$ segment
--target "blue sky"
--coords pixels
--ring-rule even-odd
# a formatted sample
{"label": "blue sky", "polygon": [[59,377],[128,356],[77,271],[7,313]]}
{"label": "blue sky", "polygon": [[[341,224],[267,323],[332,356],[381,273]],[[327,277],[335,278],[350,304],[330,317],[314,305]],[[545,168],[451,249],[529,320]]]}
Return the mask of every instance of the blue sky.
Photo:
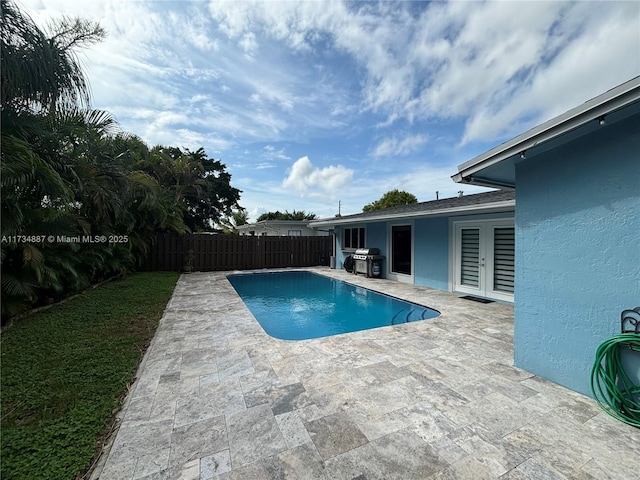
{"label": "blue sky", "polygon": [[232,185],[242,190],[241,203],[249,212],[251,221],[265,211],[304,210],[326,218],[337,213],[340,200],[343,214],[359,213],[362,207],[394,188],[409,191],[422,201],[453,196],[460,190],[472,194],[483,189],[453,183],[450,178],[460,164],[498,144],[640,74],[640,2],[521,2],[438,2],[242,1],[20,0],[16,3],[40,25],[63,14],[97,20],[108,32],[107,40],[79,54],[90,80],[94,107],[114,113],[124,131],[134,133],[151,145],[162,144],[196,149],[203,146],[210,157],[223,160],[232,176]]}

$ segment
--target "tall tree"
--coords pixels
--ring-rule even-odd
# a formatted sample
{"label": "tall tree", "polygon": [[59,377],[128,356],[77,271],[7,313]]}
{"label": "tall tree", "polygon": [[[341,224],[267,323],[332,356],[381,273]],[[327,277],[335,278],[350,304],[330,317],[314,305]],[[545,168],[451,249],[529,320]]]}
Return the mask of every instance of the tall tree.
{"label": "tall tree", "polygon": [[368,204],[363,207],[363,212],[368,212],[380,210],[392,207],[412,204],[417,203],[417,198],[412,194],[405,191],[402,191],[395,189],[384,194],[380,199]]}
{"label": "tall tree", "polygon": [[204,149],[200,148],[194,152],[173,147],[156,146],[151,151],[149,159],[139,164],[139,168],[153,176],[158,180],[159,184],[171,191],[174,203],[182,208],[184,224],[192,231],[211,231],[224,215],[230,215],[233,210],[241,208],[238,203],[241,191],[231,186],[231,175],[226,170],[226,165],[220,161],[208,158]]}

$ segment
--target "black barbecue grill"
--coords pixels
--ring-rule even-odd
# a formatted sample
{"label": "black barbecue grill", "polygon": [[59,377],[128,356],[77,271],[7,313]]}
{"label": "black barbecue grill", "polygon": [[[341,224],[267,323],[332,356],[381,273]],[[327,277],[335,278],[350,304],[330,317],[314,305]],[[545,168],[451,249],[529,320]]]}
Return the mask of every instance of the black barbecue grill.
{"label": "black barbecue grill", "polygon": [[357,275],[359,273],[365,274],[368,277],[382,277],[382,268],[385,257],[381,255],[378,248],[361,248],[356,250],[352,257],[354,262],[353,265],[353,273]]}

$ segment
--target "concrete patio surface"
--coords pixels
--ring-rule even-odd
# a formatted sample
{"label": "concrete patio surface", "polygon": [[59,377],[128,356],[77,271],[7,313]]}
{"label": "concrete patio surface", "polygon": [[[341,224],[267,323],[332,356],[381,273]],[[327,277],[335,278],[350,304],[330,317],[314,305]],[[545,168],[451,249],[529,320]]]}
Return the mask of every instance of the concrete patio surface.
{"label": "concrete patio surface", "polygon": [[341,270],[309,269],[440,310],[441,315],[435,319],[304,341],[283,341],[267,336],[221,272],[184,274],[178,283],[122,411],[119,428],[91,478],[105,480],[144,479],[220,480],[301,479],[373,480],[378,479],[635,479],[640,477],[640,431],[610,418],[589,398],[513,367],[513,307],[498,303],[482,304],[459,298],[455,294],[383,280],[355,277]]}

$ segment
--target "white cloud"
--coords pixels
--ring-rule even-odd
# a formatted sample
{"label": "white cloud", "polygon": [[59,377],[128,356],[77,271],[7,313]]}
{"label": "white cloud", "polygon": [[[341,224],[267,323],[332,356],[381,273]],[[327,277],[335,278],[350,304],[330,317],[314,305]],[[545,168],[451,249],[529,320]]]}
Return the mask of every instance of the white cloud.
{"label": "white cloud", "polygon": [[291,158],[285,154],[284,149],[277,149],[271,145],[266,145],[263,149],[263,156],[269,159],[274,160],[286,160],[287,162]]}
{"label": "white cloud", "polygon": [[386,139],[379,143],[373,150],[373,156],[377,157],[402,156],[414,152],[424,145],[428,140],[427,136],[420,134],[408,135],[401,139],[394,137]]}
{"label": "white cloud", "polygon": [[[232,119],[218,122],[221,133],[237,134],[238,123],[246,134],[266,141],[282,134],[297,135],[301,123],[311,128],[334,128],[354,122],[362,112],[375,112],[387,119],[377,122],[378,128],[389,128],[396,122],[433,120],[462,121],[467,125],[460,141],[495,140],[565,110],[640,73],[640,4],[634,2],[436,2],[413,4],[408,2],[346,3],[337,0],[322,2],[217,1],[180,3],[180,9],[168,2],[132,2],[124,0],[103,0],[83,5],[82,16],[99,19],[110,35],[107,40],[91,49],[95,52],[87,63],[97,96],[107,100],[105,107],[157,102],[178,104],[180,82],[200,83],[207,88],[234,94],[232,110],[222,109],[216,115]],[[38,20],[63,13],[76,14],[78,5],[69,0],[25,0]],[[347,74],[341,77],[323,63],[336,53],[351,58]],[[322,74],[314,78],[301,66],[312,57]],[[355,71],[360,75],[350,86],[344,82]]]}
{"label": "white cloud", "polygon": [[[640,3],[623,1],[555,2],[451,2],[235,1],[188,2],[97,0],[79,5],[77,0],[20,0],[39,25],[61,14],[97,19],[108,32],[107,39],[80,54],[89,75],[97,108],[109,109],[120,121],[123,129],[139,135],[150,144],[161,143],[196,148],[204,145],[209,156],[222,157],[230,163],[260,169],[256,183],[237,184],[246,199],[269,210],[301,208],[321,214],[335,211],[336,197],[357,211],[390,189],[406,187],[419,197],[433,198],[436,189],[453,195],[460,187],[449,180],[464,153],[519,133],[640,74]],[[315,165],[305,156],[294,163],[283,182],[276,168],[265,168],[293,160],[286,154],[301,147],[314,152]],[[362,162],[357,175],[345,166],[350,158]],[[291,206],[291,191],[302,196]],[[393,165],[383,159],[398,156]],[[449,167],[429,167],[432,162]]]}
{"label": "white cloud", "polygon": [[250,54],[254,53],[257,50],[258,46],[255,35],[251,32],[248,32],[243,35],[241,40],[239,42],[239,46],[243,49],[245,53]]}
{"label": "white cloud", "polygon": [[342,189],[349,184],[353,176],[354,171],[341,165],[335,166],[329,166],[322,168],[315,167],[307,156],[303,156],[296,161],[292,166],[287,177],[282,183],[282,187],[292,189],[302,195],[309,195],[313,196],[322,195],[335,195]]}

